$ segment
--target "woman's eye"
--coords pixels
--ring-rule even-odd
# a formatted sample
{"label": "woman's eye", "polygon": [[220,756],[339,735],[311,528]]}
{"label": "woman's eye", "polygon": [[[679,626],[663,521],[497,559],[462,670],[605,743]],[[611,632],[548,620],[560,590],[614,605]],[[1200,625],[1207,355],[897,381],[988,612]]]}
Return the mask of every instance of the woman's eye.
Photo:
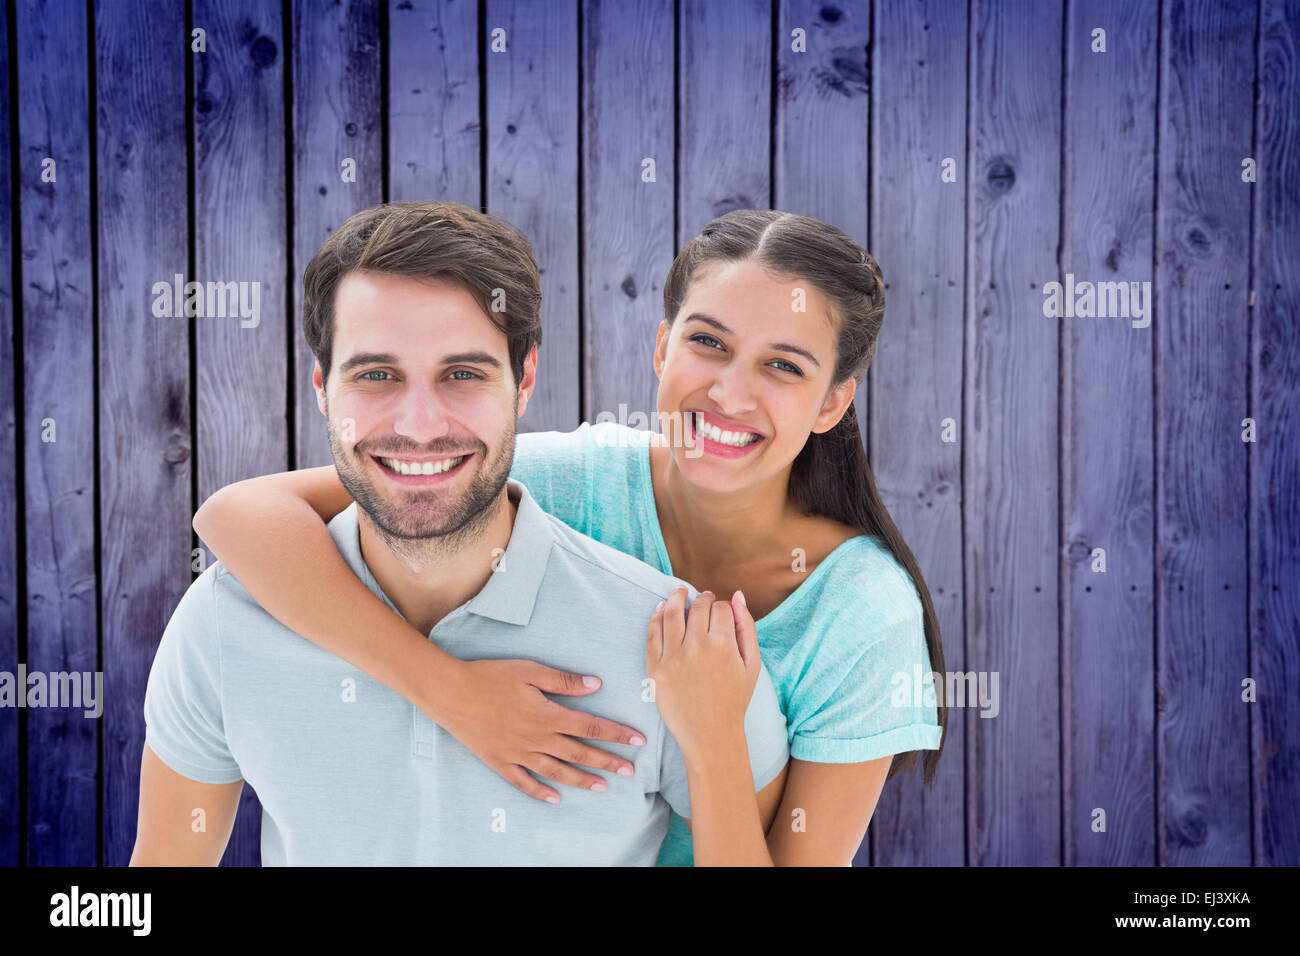
{"label": "woman's eye", "polygon": [[371,370],[362,374],[361,378],[366,380],[375,382],[386,381],[386,379],[382,379],[368,378],[368,376],[375,375],[390,375],[386,371],[380,370]]}
{"label": "woman's eye", "polygon": [[782,360],[777,360],[772,364],[786,367],[782,370],[787,370],[799,375],[803,375],[802,371],[796,366],[789,362]]}
{"label": "woman's eye", "polygon": [[[717,339],[710,335],[702,333],[698,333],[691,336],[690,341],[699,341],[704,344],[713,343],[710,347],[716,346],[720,348],[721,346]],[[708,343],[704,343],[706,339]]]}

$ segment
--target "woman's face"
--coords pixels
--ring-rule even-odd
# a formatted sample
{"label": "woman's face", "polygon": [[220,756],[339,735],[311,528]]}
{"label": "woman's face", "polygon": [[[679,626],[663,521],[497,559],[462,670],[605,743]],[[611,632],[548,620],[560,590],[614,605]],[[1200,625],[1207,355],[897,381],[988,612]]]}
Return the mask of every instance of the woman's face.
{"label": "woman's face", "polygon": [[735,491],[786,472],[813,432],[825,432],[838,421],[855,395],[853,379],[833,384],[836,334],[828,302],[810,282],[796,278],[774,278],[752,261],[710,263],[698,269],[673,324],[660,323],[653,362],[659,379],[657,406],[663,433],[684,436],[671,447],[676,465],[691,484],[717,491]]}

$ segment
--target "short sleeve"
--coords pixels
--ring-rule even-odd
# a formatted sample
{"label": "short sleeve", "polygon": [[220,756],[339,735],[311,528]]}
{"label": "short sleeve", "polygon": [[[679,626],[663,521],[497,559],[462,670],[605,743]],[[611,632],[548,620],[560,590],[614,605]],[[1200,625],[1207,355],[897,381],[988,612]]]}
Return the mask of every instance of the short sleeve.
{"label": "short sleeve", "polygon": [[[790,758],[786,720],[781,710],[774,685],[766,668],[762,666],[745,717],[745,731],[755,792],[760,791],[776,778]],[[689,791],[684,758],[675,739],[665,730],[661,762],[660,791],[673,810],[681,817],[689,819],[691,815]]]}
{"label": "short sleeve", "polygon": [[939,749],[941,735],[920,605],[917,599],[911,608],[880,623],[850,607],[842,608],[831,622],[835,646],[861,648],[838,660],[828,647],[823,657],[835,661],[835,668],[821,668],[801,682],[797,691],[804,705],[792,735],[791,754],[797,760],[827,763],[856,763],[921,749]]}
{"label": "short sleeve", "polygon": [[149,674],[144,703],[146,742],[162,761],[183,776],[202,783],[219,784],[240,780],[243,774],[228,747],[223,727],[221,704],[219,627],[216,590],[220,564],[214,564],[193,582],[182,597],[162,636]]}

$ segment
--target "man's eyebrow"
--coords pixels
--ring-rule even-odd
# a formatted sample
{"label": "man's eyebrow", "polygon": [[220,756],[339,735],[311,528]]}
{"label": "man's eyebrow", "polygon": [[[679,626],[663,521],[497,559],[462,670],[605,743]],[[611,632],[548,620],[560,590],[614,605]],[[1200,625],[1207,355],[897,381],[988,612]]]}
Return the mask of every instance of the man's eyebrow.
{"label": "man's eyebrow", "polygon": [[[767,346],[774,350],[788,352],[806,357],[820,368],[819,360],[805,349],[786,343],[774,343]],[[732,334],[732,330],[720,322],[708,316],[697,313],[693,313],[683,321],[688,322],[693,320],[705,323],[717,329],[725,334]]]}
{"label": "man's eyebrow", "polygon": [[[397,365],[401,363],[398,357],[390,353],[379,353],[370,352],[353,354],[339,365],[340,374],[359,367],[375,364],[386,364]],[[472,363],[487,365],[499,369],[503,364],[491,354],[481,351],[472,351],[445,356],[442,360],[443,364]]]}

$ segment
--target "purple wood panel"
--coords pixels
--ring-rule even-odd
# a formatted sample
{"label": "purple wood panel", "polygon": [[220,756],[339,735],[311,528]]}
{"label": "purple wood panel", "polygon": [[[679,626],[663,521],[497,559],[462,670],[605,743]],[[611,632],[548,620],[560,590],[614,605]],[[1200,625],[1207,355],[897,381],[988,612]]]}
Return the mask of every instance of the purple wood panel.
{"label": "purple wood panel", "polygon": [[998,674],[999,716],[988,720],[966,707],[968,862],[973,865],[1060,865],[1058,573],[1058,348],[1062,329],[1042,314],[1042,285],[1058,276],[1062,46],[1061,11],[1039,3],[983,1],[971,4],[970,47],[972,83],[966,173],[969,177],[968,280],[963,438],[967,669]]}
{"label": "purple wood panel", "polygon": [[[1041,320],[1063,322],[1062,363],[1063,651],[1063,810],[1066,865],[1147,866],[1155,863],[1153,568],[1154,481],[1151,395],[1155,324],[1138,328],[1148,320],[1123,316]],[[1066,99],[1061,270],[1082,282],[1152,282],[1158,9],[1121,0],[1090,0],[1070,7],[1066,56]],[[1106,52],[1093,52],[1095,28],[1105,29]],[[1105,551],[1104,573],[1093,556],[1097,547]]]}
{"label": "purple wood panel", "polygon": [[1253,309],[1250,416],[1255,417],[1260,439],[1250,447],[1251,581],[1251,674],[1258,682],[1258,703],[1251,705],[1254,752],[1254,865],[1295,866],[1300,861],[1300,704],[1295,689],[1300,682],[1300,606],[1294,584],[1300,580],[1300,424],[1296,398],[1300,390],[1300,274],[1296,258],[1300,245],[1300,211],[1297,207],[1295,183],[1300,182],[1300,153],[1294,105],[1300,101],[1300,5],[1267,0],[1261,6],[1256,141],[1259,181],[1252,187],[1256,223],[1254,256],[1256,301]]}
{"label": "purple wood panel", "polygon": [[[19,441],[16,433],[14,332],[15,324],[15,291],[13,287],[14,221],[10,189],[0,189],[0,455],[17,464]],[[12,669],[20,659],[19,638],[19,609],[26,596],[21,594],[17,549],[24,516],[18,506],[17,469],[0,468],[0,669]],[[26,823],[20,812],[21,767],[23,750],[19,737],[20,711],[16,708],[0,708],[0,767],[14,768],[0,776],[0,831],[0,866],[12,867],[20,863],[20,836]],[[8,70],[0,70],[0,162],[9,162],[6,186],[17,173],[10,150],[10,95]],[[11,26],[8,6],[0,7],[0,46],[9,56]]]}
{"label": "purple wood panel", "polygon": [[611,4],[585,0],[582,13],[583,225],[584,297],[583,360],[584,370],[583,419],[593,422],[602,411],[618,416],[620,402],[627,405],[629,414],[655,412],[657,384],[652,365],[653,342],[662,314],[662,284],[673,258],[674,158],[674,91],[673,8],[671,0],[636,0]]}
{"label": "purple wood panel", "polygon": [[[95,560],[95,492],[93,467],[95,439],[93,263],[91,253],[91,184],[86,4],[65,0],[54,5],[24,0],[15,10],[15,31],[22,55],[18,62],[20,201],[23,251],[23,318],[25,487],[27,595],[27,665],[29,672],[93,674],[99,670]],[[28,832],[26,863],[39,866],[96,865],[98,850],[97,813],[99,722],[82,707],[41,707],[27,710]],[[62,25],[57,31],[46,28],[51,17]]]}
{"label": "purple wood panel", "polygon": [[[942,441],[942,421],[951,418],[959,436],[962,419],[962,333],[966,185],[965,181],[967,19],[938,0],[912,5],[876,4],[872,65],[871,250],[885,278],[887,312],[871,371],[871,461],[879,494],[919,563],[938,618],[947,671],[964,671],[963,625],[961,443]],[[962,865],[965,857],[962,806],[964,797],[963,752],[966,736],[961,709],[951,708],[939,771],[930,787],[924,786],[921,757],[912,773],[894,777],[884,788],[872,820],[873,861],[879,865]],[[941,181],[945,159],[955,160],[953,183]]]}
{"label": "purple wood panel", "polygon": [[771,173],[771,8],[769,0],[682,0],[679,17],[678,192],[676,250],[698,235],[709,221],[733,209],[770,209]]}
{"label": "purple wood panel", "polygon": [[[236,284],[249,291],[248,306],[255,287],[257,311],[196,319],[196,427],[197,503],[228,483],[288,467],[286,379],[286,288],[287,262],[282,12],[253,0],[195,0],[194,22],[207,30],[207,52],[192,53],[194,86],[194,230],[196,279]],[[260,861],[260,805],[251,787],[245,787],[224,864],[255,865]],[[204,561],[193,568],[196,574],[215,559],[204,545]]]}
{"label": "purple wood panel", "polygon": [[569,430],[580,424],[579,367],[580,361],[578,247],[578,123],[578,9],[576,0],[545,4],[491,0],[486,5],[485,31],[489,45],[495,29],[505,29],[505,52],[482,51],[486,61],[487,211],[513,223],[529,238],[538,262],[542,295],[542,342],[538,349],[538,383],[519,427],[519,431]]}
{"label": "purple wood panel", "polygon": [[454,201],[480,209],[480,117],[478,10],[473,0],[390,0],[388,11],[388,101],[389,191],[391,200]]}
{"label": "purple wood panel", "polygon": [[189,324],[185,317],[160,318],[152,315],[153,284],[187,272],[187,233],[185,77],[186,27],[183,6],[142,7],[102,1],[95,6],[97,117],[98,286],[99,448],[101,507],[102,639],[105,709],[103,721],[103,864],[125,866],[134,847],[144,733],[143,704],[145,687],[157,642],[188,583],[191,558],[191,471]]}
{"label": "purple wood panel", "polygon": [[[311,382],[315,359],[301,332],[302,277],[304,270],[325,239],[353,214],[381,203],[383,182],[378,9],[373,3],[354,1],[332,4],[310,0],[293,0],[291,43],[293,114],[293,335],[295,357],[293,370],[295,467],[302,468],[333,464],[325,424]],[[345,160],[355,162],[355,181],[343,181]]]}
{"label": "purple wood panel", "polygon": [[1157,654],[1157,840],[1159,863],[1172,866],[1249,865],[1251,861],[1248,715],[1240,687],[1248,666],[1246,589],[1248,581],[1248,446],[1240,439],[1248,402],[1250,187],[1241,181],[1242,160],[1251,151],[1257,8],[1172,0],[1163,6],[1155,293],[1161,309],[1156,320]]}
{"label": "purple wood panel", "polygon": [[[777,0],[777,31],[775,47],[775,114],[772,119],[774,208],[819,219],[842,230],[869,251],[868,220],[868,176],[870,120],[870,3],[824,3],[817,0]],[[856,391],[855,410],[869,451],[868,376]]]}

